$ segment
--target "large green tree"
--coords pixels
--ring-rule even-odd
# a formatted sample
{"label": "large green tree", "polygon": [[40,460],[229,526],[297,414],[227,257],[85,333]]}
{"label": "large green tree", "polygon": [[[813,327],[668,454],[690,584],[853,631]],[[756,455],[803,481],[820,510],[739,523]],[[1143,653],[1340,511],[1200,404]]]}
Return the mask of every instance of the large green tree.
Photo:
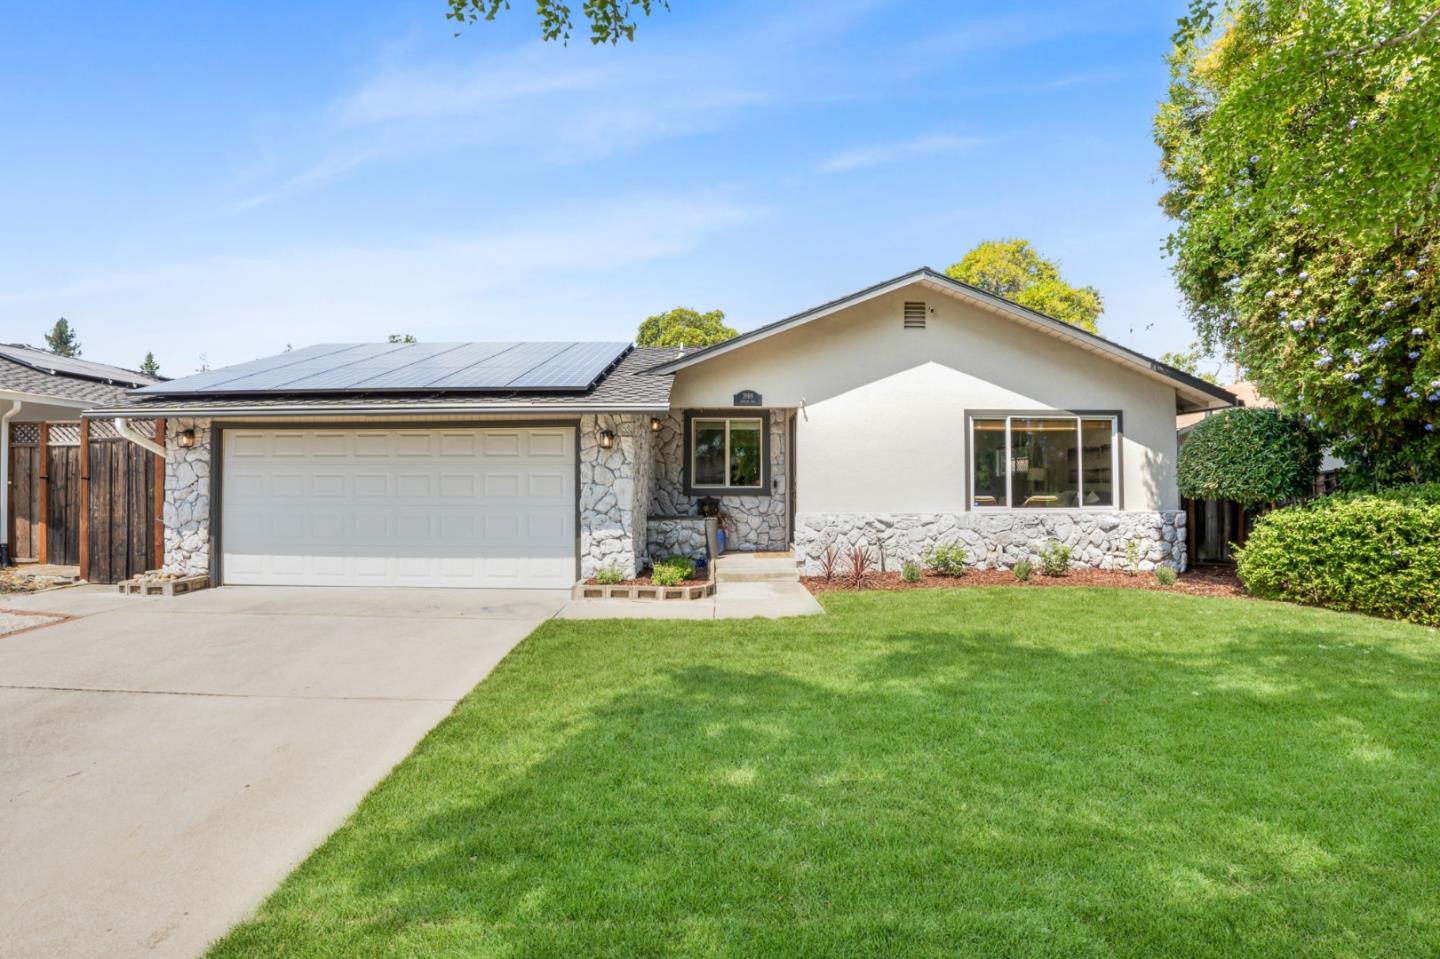
{"label": "large green tree", "polygon": [[[636,11],[649,16],[655,8],[669,10],[669,0],[584,0],[581,10],[583,18],[588,22],[591,44],[616,44],[622,39],[633,41],[636,27]],[[558,40],[567,45],[574,29],[574,20],[570,4],[561,0],[536,0],[536,15],[539,20],[542,38],[547,41]],[[493,21],[502,11],[511,9],[508,0],[447,0],[449,8],[446,18],[461,24],[473,24],[480,20]]]}
{"label": "large green tree", "polygon": [[44,337],[48,347],[54,353],[67,357],[78,357],[81,353],[81,346],[76,333],[66,318],[61,317]]}
{"label": "large green tree", "polygon": [[152,350],[147,352],[139,368],[139,372],[148,377],[153,378],[158,378],[160,370],[158,363],[155,358]]}
{"label": "large green tree", "polygon": [[702,347],[725,341],[738,335],[736,330],[724,324],[725,315],[722,311],[714,310],[703,314],[688,308],[679,307],[665,312],[650,316],[640,324],[635,343],[642,347]]}
{"label": "large green tree", "polygon": [[1057,264],[1040,256],[1027,240],[1017,238],[983,241],[946,269],[946,275],[1091,332],[1096,332],[1096,322],[1103,309],[1103,300],[1094,286],[1074,287],[1062,278]]}
{"label": "large green tree", "polygon": [[1435,0],[1345,0],[1195,0],[1175,36],[1170,92],[1155,118],[1155,131],[1169,188],[1161,204],[1177,223],[1166,247],[1202,345],[1232,357],[1263,394],[1324,429],[1360,484],[1408,481],[1440,476],[1440,344],[1436,344],[1440,207],[1440,23]]}

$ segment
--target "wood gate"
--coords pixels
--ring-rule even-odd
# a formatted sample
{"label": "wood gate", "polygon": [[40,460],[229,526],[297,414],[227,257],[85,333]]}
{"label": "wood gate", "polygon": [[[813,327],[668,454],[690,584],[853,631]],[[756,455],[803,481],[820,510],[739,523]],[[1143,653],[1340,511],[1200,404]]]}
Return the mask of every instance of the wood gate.
{"label": "wood gate", "polygon": [[[110,422],[89,420],[78,423],[13,424],[11,452],[12,551],[16,560],[79,566],[81,578],[97,583],[113,583],[163,565],[163,460],[119,436]],[[163,420],[155,424],[156,436],[163,439]]]}

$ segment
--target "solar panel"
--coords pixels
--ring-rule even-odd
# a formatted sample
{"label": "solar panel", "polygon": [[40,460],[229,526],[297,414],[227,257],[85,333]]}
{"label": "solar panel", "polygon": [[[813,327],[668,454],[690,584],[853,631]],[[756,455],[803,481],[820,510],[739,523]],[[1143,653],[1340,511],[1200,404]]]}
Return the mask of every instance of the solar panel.
{"label": "solar panel", "polygon": [[317,357],[336,353],[348,348],[348,344],[321,344],[288,351],[284,353],[190,375],[132,392],[141,395],[166,395],[176,393],[225,392],[221,387],[255,373],[295,365]]}
{"label": "solar panel", "polygon": [[331,344],[316,346],[190,376],[136,391],[146,395],[456,391],[583,390],[592,386],[629,349],[629,343],[513,342],[509,343]]}
{"label": "solar panel", "polygon": [[509,383],[510,387],[521,389],[574,388],[578,385],[589,386],[619,357],[614,343],[576,343],[549,360],[527,371]]}
{"label": "solar panel", "polygon": [[138,386],[153,382],[153,378],[121,368],[71,357],[65,357],[48,351],[12,344],[0,344],[0,355],[33,369],[99,381]]}

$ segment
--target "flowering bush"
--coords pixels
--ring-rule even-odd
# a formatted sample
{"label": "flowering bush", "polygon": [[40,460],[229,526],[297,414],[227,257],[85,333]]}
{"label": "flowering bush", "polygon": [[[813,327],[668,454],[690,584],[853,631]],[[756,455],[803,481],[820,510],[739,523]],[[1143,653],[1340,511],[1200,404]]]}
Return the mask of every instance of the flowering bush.
{"label": "flowering bush", "polygon": [[1344,481],[1370,485],[1440,479],[1440,171],[1431,153],[1403,146],[1427,140],[1420,130],[1440,113],[1440,87],[1433,75],[1435,32],[1427,7],[1412,0],[1316,4],[1295,0],[1194,0],[1176,35],[1170,94],[1156,118],[1155,129],[1170,190],[1161,205],[1178,223],[1166,246],[1203,347],[1225,353],[1280,407],[1306,415],[1348,466]]}

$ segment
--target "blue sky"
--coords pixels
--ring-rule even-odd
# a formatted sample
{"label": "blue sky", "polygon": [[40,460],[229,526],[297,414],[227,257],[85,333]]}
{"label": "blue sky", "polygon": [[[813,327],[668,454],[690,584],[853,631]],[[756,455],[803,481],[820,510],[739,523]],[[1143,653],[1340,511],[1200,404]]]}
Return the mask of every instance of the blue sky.
{"label": "blue sky", "polygon": [[1167,82],[1163,59],[1181,2],[941,3],[820,0],[722,3],[673,0],[673,10],[641,22],[635,42],[614,48],[539,43],[531,6],[523,0],[500,21],[455,32],[442,1],[161,3],[10,4],[0,51],[0,340],[36,342],[61,314],[78,327],[86,357],[133,366],[151,349],[170,376],[277,352],[289,344],[375,339],[403,330],[426,340],[628,338],[644,316],[678,305],[724,310],[744,330],[923,264],[944,268],[982,238],[1024,236],[1061,263],[1068,280],[1098,286],[1107,301],[1100,332],[1152,355],[1191,339],[1160,247],[1169,225],[1154,203],[1161,190],[1149,123]]}

